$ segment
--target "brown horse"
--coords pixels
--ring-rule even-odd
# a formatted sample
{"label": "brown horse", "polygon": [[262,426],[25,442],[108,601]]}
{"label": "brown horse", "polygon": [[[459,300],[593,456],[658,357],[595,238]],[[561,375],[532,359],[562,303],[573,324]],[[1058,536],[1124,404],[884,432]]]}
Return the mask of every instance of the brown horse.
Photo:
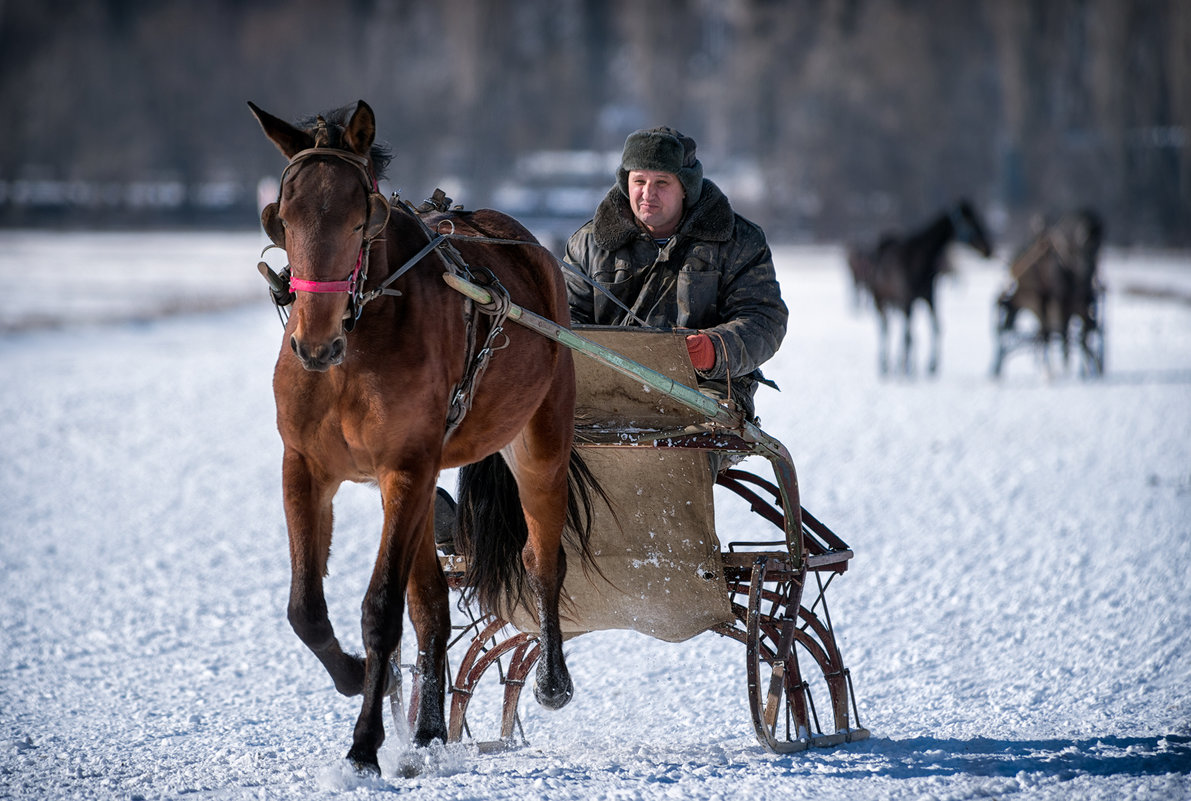
{"label": "brown horse", "polygon": [[[1070,334],[1076,321],[1082,357],[1081,370],[1084,375],[1101,375],[1104,369],[1103,324],[1100,299],[1103,292],[1098,275],[1099,254],[1104,235],[1104,225],[1097,212],[1083,209],[1062,216],[1050,224],[1042,223],[1034,236],[1010,264],[1010,284],[997,299],[996,349],[992,371],[994,376],[1000,376],[1005,356],[1017,346],[1032,341],[1047,373],[1051,372],[1049,352],[1052,341],[1059,340],[1064,367],[1069,366]],[[1029,311],[1039,324],[1032,336],[1015,328],[1018,313],[1024,310]]]}
{"label": "brown horse", "polygon": [[[261,214],[265,231],[288,255],[290,266],[272,281],[277,302],[292,305],[274,375],[277,422],[284,446],[283,487],[292,571],[288,616],[292,627],[329,672],[339,693],[364,696],[348,758],[360,770],[379,771],[377,752],[384,739],[383,698],[396,687],[390,660],[400,642],[405,601],[418,639],[413,744],[444,740],[445,654],[450,627],[448,589],[434,550],[432,509],[439,470],[481,462],[514,493],[504,504],[481,502],[494,485],[466,486],[476,470],[460,471],[468,496],[482,500],[468,514],[476,593],[489,604],[528,585],[540,621],[542,654],[534,691],[540,703],[554,709],[569,701],[573,687],[562,655],[558,616],[559,592],[566,568],[560,542],[564,527],[585,546],[589,476],[573,452],[574,373],[570,350],[516,325],[504,326],[500,309],[478,307],[443,283],[444,270],[459,272],[531,311],[564,325],[570,324],[564,284],[555,260],[517,221],[495,211],[417,213],[402,202],[388,202],[376,188],[390,154],[375,142],[375,118],[364,101],[295,126],[250,105],[265,134],[290,161],[281,178],[279,199]],[[363,658],[343,652],[329,620],[323,587],[332,537],[332,500],[344,481],[376,483],[384,516],[377,559],[362,606]],[[478,518],[485,510],[515,510],[515,522]],[[494,554],[516,564],[489,564]]]}
{"label": "brown horse", "polygon": [[921,228],[904,236],[884,235],[875,252],[865,260],[855,260],[863,269],[851,268],[858,280],[863,278],[879,315],[880,331],[879,370],[884,375],[889,369],[889,334],[888,313],[892,308],[901,311],[905,321],[902,354],[902,370],[906,375],[912,372],[911,352],[912,348],[911,317],[914,304],[919,300],[926,302],[931,322],[932,340],[928,368],[931,375],[937,371],[939,362],[939,325],[935,302],[935,287],[938,276],[949,269],[944,248],[954,240],[969,245],[986,258],[991,255],[991,247],[984,223],[968,201],[962,200]]}

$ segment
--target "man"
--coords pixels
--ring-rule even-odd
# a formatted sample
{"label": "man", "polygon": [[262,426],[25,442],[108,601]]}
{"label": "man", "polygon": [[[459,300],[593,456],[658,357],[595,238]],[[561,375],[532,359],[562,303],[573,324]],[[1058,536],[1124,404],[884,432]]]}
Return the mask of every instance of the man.
{"label": "man", "polygon": [[[723,399],[731,395],[750,419],[754,416],[753,394],[758,381],[764,381],[758,367],[775,354],[785,334],[788,312],[781,298],[770,251],[762,229],[734,212],[727,198],[712,181],[704,179],[694,140],[666,126],[636,131],[627,138],[615,184],[598,206],[594,217],[571,236],[566,249],[565,260],[581,274],[566,275],[573,323],[697,329],[685,340],[702,389]],[[599,284],[603,292],[583,277]]]}

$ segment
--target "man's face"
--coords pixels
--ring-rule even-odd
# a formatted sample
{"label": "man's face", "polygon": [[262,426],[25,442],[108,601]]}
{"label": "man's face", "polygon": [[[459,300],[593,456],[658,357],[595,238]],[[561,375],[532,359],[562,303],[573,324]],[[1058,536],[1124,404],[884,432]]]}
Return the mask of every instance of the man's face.
{"label": "man's face", "polygon": [[648,170],[633,170],[628,173],[627,181],[631,211],[656,238],[668,237],[676,231],[682,216],[684,195],[682,186],[675,174],[667,172]]}

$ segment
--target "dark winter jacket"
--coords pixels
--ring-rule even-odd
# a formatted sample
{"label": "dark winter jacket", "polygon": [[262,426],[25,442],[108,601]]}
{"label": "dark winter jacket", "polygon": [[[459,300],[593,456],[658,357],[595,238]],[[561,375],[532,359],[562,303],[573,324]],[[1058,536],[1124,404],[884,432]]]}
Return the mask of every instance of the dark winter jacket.
{"label": "dark winter jacket", "polygon": [[[698,203],[687,211],[676,234],[661,247],[637,221],[623,192],[614,186],[599,205],[593,218],[570,237],[566,251],[566,262],[597,281],[651,327],[699,329],[709,334],[716,351],[716,363],[711,369],[698,372],[702,383],[724,386],[730,374],[734,394],[747,393],[749,414],[759,366],[775,354],[784,336],[789,312],[782,301],[769,247],[761,229],[733,211],[727,198],[712,181],[704,180]],[[607,325],[634,325],[625,311],[578,276],[566,275],[573,323]]]}

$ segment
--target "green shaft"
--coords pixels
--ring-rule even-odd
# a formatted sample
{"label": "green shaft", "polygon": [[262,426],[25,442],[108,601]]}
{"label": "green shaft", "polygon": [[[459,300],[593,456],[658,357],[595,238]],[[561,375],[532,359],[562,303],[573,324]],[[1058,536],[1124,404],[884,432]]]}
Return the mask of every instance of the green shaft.
{"label": "green shaft", "polygon": [[[738,432],[753,447],[754,452],[765,457],[773,464],[786,513],[784,526],[789,552],[800,566],[802,558],[801,520],[797,478],[788,452],[782,443],[768,435],[752,422],[731,411],[713,398],[628,358],[613,350],[590,340],[563,326],[511,303],[509,319],[602,363],[623,374],[641,381],[656,390],[701,413],[706,417]],[[444,272],[443,279],[451,287],[480,304],[489,304],[493,300],[488,290],[456,275]]]}
{"label": "green shaft", "polygon": [[[739,416],[720,404],[715,399],[628,358],[613,350],[590,340],[559,324],[511,303],[509,318],[571,349],[582,353],[625,375],[638,379],[652,388],[699,412],[708,418],[735,428],[740,427],[742,422]],[[442,276],[448,285],[480,304],[491,302],[492,298],[487,290],[456,275],[446,273]]]}

